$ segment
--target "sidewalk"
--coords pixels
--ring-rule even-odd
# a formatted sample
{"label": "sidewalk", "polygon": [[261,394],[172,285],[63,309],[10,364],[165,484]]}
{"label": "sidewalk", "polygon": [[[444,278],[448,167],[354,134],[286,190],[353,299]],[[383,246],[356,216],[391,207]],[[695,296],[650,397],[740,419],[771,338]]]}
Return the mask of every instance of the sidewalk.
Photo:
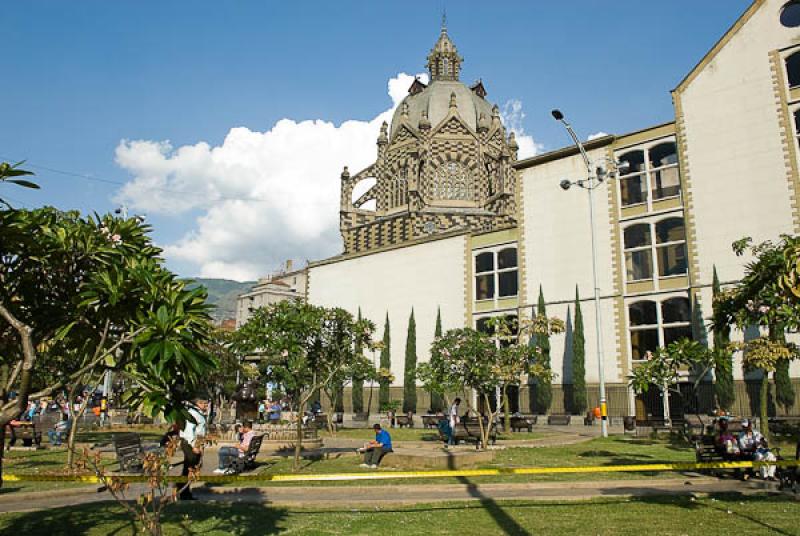
{"label": "sidewalk", "polygon": [[[365,486],[361,487],[313,486],[235,487],[210,487],[199,485],[193,488],[195,496],[204,501],[240,502],[289,507],[356,507],[386,505],[407,505],[455,501],[535,500],[548,501],[568,501],[610,497],[650,496],[665,495],[725,493],[753,494],[778,491],[776,484],[759,481],[743,481],[700,476],[683,476],[679,478],[649,481],[643,480],[617,480],[576,482],[500,483],[474,484],[466,477],[461,484],[428,485]],[[95,492],[88,488],[66,489],[62,492],[10,493],[0,495],[0,512],[26,511],[53,508],[112,500],[107,492]],[[137,497],[133,488],[128,496]]]}

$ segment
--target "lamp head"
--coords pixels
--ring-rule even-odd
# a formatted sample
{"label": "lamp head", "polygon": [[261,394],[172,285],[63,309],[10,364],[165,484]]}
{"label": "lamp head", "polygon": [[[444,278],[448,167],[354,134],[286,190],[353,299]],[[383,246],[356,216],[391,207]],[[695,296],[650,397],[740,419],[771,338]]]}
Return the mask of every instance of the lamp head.
{"label": "lamp head", "polygon": [[564,115],[559,109],[555,109],[551,111],[551,114],[555,120],[560,121],[564,119]]}
{"label": "lamp head", "polygon": [[565,179],[560,182],[560,186],[562,190],[566,191],[569,190],[572,184],[568,179]]}
{"label": "lamp head", "polygon": [[617,173],[621,175],[629,172],[631,167],[630,162],[626,160],[622,160],[618,162],[616,162],[616,169]]}

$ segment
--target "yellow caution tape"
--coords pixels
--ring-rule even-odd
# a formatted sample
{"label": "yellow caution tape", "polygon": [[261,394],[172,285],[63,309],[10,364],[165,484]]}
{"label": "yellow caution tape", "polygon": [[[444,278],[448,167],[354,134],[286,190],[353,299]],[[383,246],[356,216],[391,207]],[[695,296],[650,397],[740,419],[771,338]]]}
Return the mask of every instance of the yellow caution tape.
{"label": "yellow caution tape", "polygon": [[[757,468],[764,466],[792,467],[800,465],[800,460],[783,460],[770,462],[741,461],[737,462],[669,463],[598,466],[548,467],[531,467],[461,470],[398,471],[316,474],[265,474],[243,475],[201,475],[196,481],[216,483],[259,482],[292,482],[403,479],[468,477],[515,475],[538,475],[576,473],[644,472],[686,471],[691,470]],[[102,478],[92,475],[57,475],[5,474],[2,478],[6,481],[28,481],[102,483]],[[106,480],[117,479],[123,482],[146,482],[148,477],[141,475],[107,475]],[[165,479],[169,482],[186,482],[187,477],[170,476]]]}

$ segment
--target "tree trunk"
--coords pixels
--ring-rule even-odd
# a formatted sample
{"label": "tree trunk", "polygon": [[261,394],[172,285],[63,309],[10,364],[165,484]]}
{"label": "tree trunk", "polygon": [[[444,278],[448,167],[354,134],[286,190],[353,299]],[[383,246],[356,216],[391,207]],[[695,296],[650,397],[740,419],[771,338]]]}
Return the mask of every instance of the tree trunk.
{"label": "tree trunk", "polygon": [[373,394],[374,383],[371,379],[370,383],[368,401],[366,409],[366,412],[367,420],[369,420],[370,411]]}
{"label": "tree trunk", "polygon": [[508,387],[505,383],[502,388],[503,409],[504,413],[504,426],[505,432],[509,434],[513,432],[511,430],[508,391]]}
{"label": "tree trunk", "polygon": [[[85,413],[90,397],[87,396],[82,402],[76,415],[72,415],[72,422],[71,422],[67,448],[67,465],[69,468],[73,468],[74,458],[74,446],[79,420]],[[72,400],[68,400],[68,405]],[[91,381],[89,385],[93,385]]]}
{"label": "tree trunk", "polygon": [[768,418],[768,402],[769,380],[769,372],[764,369],[763,374],[760,395],[760,415],[761,425],[760,423],[761,432],[765,439],[769,442],[770,440]]}
{"label": "tree trunk", "polygon": [[665,383],[662,387],[662,392],[663,412],[664,422],[666,426],[671,427],[670,402],[669,386]]}

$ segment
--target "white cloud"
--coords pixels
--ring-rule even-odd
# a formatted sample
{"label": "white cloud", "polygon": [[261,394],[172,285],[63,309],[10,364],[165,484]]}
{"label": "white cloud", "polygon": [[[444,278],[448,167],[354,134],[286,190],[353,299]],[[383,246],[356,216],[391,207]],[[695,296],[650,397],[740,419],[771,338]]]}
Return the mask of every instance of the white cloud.
{"label": "white cloud", "polygon": [[608,133],[601,131],[591,134],[587,137],[587,141],[591,141],[595,139],[601,138],[609,135]]}
{"label": "white cloud", "polygon": [[[298,122],[290,119],[281,119],[270,130],[259,132],[243,127],[232,128],[219,147],[203,142],[174,148],[168,141],[122,140],[116,149],[116,162],[134,177],[117,194],[115,201],[128,205],[131,209],[149,213],[184,214],[191,210],[200,212],[191,229],[175,242],[163,246],[168,259],[197,267],[195,275],[243,280],[254,279],[279,265],[286,259],[318,259],[341,252],[341,239],[338,232],[339,174],[346,164],[353,174],[373,162],[376,155],[375,143],[382,121],[390,121],[392,112],[406,94],[415,77],[404,72],[388,81],[387,89],[393,106],[369,121],[349,120],[338,125],[319,119]],[[505,104],[503,116],[508,129],[516,133],[521,157],[533,155],[539,147],[522,127],[523,114],[521,102],[514,100]],[[421,81],[427,82],[427,74],[420,74]]]}
{"label": "white cloud", "polygon": [[523,124],[525,116],[522,103],[519,99],[511,99],[504,104],[501,113],[501,118],[508,131],[513,132],[519,145],[518,156],[519,159],[527,158],[535,155],[542,150],[543,146],[535,142],[531,135],[526,134]]}

